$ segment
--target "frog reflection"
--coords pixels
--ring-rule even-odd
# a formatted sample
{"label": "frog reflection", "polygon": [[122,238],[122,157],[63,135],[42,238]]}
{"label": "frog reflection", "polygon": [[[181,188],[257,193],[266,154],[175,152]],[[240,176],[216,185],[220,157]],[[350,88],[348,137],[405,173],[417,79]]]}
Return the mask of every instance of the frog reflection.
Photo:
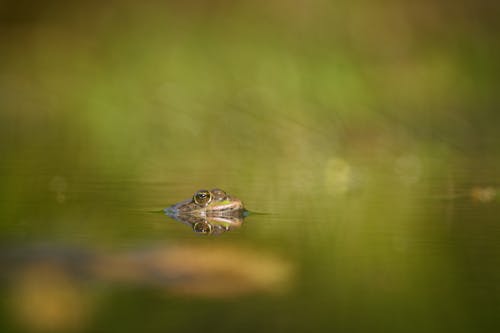
{"label": "frog reflection", "polygon": [[198,233],[209,234],[219,234],[241,226],[247,213],[241,200],[230,196],[222,190],[218,189],[209,190],[200,190],[195,193],[192,198],[178,203],[164,209],[165,214],[181,222],[192,226],[193,230]]}
{"label": "frog reflection", "polygon": [[208,234],[219,234],[238,228],[242,225],[243,221],[243,217],[231,216],[221,216],[219,217],[215,216],[205,217],[207,218],[192,216],[188,217],[186,216],[178,217],[173,217],[178,221],[190,225],[195,233]]}

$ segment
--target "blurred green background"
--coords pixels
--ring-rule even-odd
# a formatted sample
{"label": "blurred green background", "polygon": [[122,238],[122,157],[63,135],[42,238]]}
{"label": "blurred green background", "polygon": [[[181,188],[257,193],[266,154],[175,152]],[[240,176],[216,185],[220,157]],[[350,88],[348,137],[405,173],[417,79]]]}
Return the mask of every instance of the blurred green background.
{"label": "blurred green background", "polygon": [[[500,328],[500,233],[498,188],[500,181],[500,64],[500,5],[492,1],[296,1],[72,1],[4,1],[0,2],[0,240],[2,247],[0,331],[5,332],[73,331],[160,332],[237,331],[392,332],[489,332]],[[249,217],[242,228],[214,238],[196,235],[188,227],[159,214],[148,213],[191,196],[199,188],[220,187],[242,199],[249,209],[270,214]],[[169,280],[163,285],[146,273],[131,283],[118,273],[113,279],[103,273],[80,274],[77,268],[131,257],[157,246],[193,267],[192,276],[206,288],[224,281],[208,295],[188,283],[187,294]],[[47,252],[34,250],[17,261],[17,253],[41,244],[53,250]],[[85,253],[68,263],[60,259],[73,251]],[[193,256],[206,263],[205,271],[197,271]],[[127,258],[123,272],[137,271]],[[223,267],[224,274],[210,268]]]}

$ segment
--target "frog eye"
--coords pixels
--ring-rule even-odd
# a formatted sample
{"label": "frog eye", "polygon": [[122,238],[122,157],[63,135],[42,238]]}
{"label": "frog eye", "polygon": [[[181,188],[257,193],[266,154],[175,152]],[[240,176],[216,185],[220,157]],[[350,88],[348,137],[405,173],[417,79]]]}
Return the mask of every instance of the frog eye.
{"label": "frog eye", "polygon": [[206,206],[212,199],[212,195],[209,191],[205,190],[201,190],[197,192],[196,192],[194,196],[193,197],[193,201],[198,205],[202,206]]}
{"label": "frog eye", "polygon": [[215,188],[210,191],[214,200],[219,201],[221,201],[227,199],[227,194],[223,190]]}
{"label": "frog eye", "polygon": [[206,222],[198,222],[193,225],[193,229],[196,233],[209,234],[212,232],[212,225]]}

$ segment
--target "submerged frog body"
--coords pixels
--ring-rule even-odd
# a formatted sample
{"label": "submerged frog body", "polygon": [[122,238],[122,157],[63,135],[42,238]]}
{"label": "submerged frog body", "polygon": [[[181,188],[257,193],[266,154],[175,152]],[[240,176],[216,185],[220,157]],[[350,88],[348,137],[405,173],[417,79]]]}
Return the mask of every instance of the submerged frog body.
{"label": "submerged frog body", "polygon": [[206,234],[219,233],[228,231],[232,228],[239,227],[247,213],[241,200],[230,196],[222,190],[218,189],[209,190],[200,190],[195,193],[192,198],[178,203],[164,209],[165,214],[181,222],[191,225],[194,231]]}

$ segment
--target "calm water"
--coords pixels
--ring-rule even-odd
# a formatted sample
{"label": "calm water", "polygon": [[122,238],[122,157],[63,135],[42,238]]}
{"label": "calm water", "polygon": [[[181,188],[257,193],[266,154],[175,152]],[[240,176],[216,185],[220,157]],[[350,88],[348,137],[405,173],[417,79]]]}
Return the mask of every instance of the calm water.
{"label": "calm water", "polygon": [[[73,330],[232,331],[235,326],[244,331],[363,330],[398,331],[487,331],[498,324],[500,268],[500,234],[498,197],[491,183],[497,170],[490,165],[480,166],[489,183],[480,182],[481,177],[465,169],[449,170],[438,177],[428,177],[432,158],[412,156],[405,162],[397,159],[383,171],[342,159],[336,159],[325,164],[336,172],[331,176],[314,177],[320,169],[291,170],[289,175],[268,174],[267,162],[254,166],[261,177],[244,177],[223,167],[214,174],[165,168],[163,178],[147,180],[130,177],[95,176],[92,169],[53,173],[51,162],[27,173],[4,166],[3,173],[21,184],[2,200],[2,284],[3,304],[2,323],[4,331]],[[196,235],[189,227],[154,211],[190,196],[199,187],[210,187],[216,185],[243,199],[249,209],[268,214],[248,216],[241,228],[216,236]],[[400,163],[409,163],[406,174],[401,174]],[[300,178],[311,173],[309,180]]]}
{"label": "calm water", "polygon": [[[0,7],[0,332],[494,332],[500,328],[500,142],[498,21],[494,4],[437,2],[408,5],[403,1],[378,6],[366,0],[355,6],[347,2],[261,3],[196,1],[189,5],[158,2],[96,3],[51,1],[43,5],[24,1]],[[264,214],[251,214],[238,229],[215,236],[202,235],[157,211],[192,196],[197,189],[218,187],[243,200],[248,210]]]}

